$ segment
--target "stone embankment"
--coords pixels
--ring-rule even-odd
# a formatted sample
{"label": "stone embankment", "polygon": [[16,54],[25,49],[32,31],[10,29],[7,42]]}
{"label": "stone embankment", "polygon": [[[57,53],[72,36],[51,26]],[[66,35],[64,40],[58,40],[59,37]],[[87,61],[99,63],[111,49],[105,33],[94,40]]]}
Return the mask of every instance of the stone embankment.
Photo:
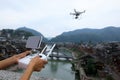
{"label": "stone embankment", "polygon": [[[0,70],[0,80],[19,80],[22,74],[22,73],[15,72],[7,70]],[[57,79],[53,79],[41,77],[33,75],[32,75],[30,79],[31,80],[59,80]]]}

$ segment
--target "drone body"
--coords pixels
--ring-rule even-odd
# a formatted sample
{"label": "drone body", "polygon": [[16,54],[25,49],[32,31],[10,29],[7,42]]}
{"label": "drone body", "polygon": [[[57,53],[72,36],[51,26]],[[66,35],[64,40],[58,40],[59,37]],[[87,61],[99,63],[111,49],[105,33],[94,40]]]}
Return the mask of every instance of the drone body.
{"label": "drone body", "polygon": [[85,10],[81,12],[76,11],[76,9],[74,9],[74,13],[70,13],[70,15],[74,15],[76,20],[77,18],[78,20],[78,16],[79,16],[83,13],[85,13]]}

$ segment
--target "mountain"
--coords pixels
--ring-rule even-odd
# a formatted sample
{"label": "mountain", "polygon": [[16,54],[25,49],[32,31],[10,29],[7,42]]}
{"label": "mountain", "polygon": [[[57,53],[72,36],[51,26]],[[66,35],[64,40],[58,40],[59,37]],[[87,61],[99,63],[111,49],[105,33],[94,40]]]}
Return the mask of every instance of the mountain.
{"label": "mountain", "polygon": [[55,37],[56,38],[51,39],[51,41],[58,42],[90,42],[88,41],[97,42],[105,41],[103,42],[110,41],[120,41],[120,35],[119,37],[120,31],[120,27],[108,26],[110,27],[108,27],[101,29],[91,29],[87,28],[83,29],[78,29],[73,31],[65,32],[60,35]]}
{"label": "mountain", "polygon": [[23,31],[31,32],[33,35],[38,36],[43,36],[43,41],[47,41],[47,39],[39,32],[33,29],[32,29],[25,27],[21,27],[16,30],[25,30]]}
{"label": "mountain", "polygon": [[30,32],[24,31],[25,30],[20,30],[6,29],[2,29],[0,32],[0,36],[5,37],[11,39],[22,39],[24,34],[24,38],[29,38],[27,37],[32,36],[34,35]]}

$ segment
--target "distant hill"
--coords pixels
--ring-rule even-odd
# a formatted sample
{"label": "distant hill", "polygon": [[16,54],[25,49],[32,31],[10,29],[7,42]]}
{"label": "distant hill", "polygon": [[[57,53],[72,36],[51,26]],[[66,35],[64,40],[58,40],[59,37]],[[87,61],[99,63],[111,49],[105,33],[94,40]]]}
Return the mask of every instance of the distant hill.
{"label": "distant hill", "polygon": [[[0,35],[1,37],[5,37],[9,39],[23,39],[23,37],[26,39],[30,36],[32,36],[34,35],[30,32],[28,32],[23,30],[19,30],[7,29],[3,29],[0,31]],[[24,35],[25,36],[23,36],[23,35]]]}
{"label": "distant hill", "polygon": [[91,29],[87,28],[83,29],[78,29],[73,31],[65,32],[60,35],[55,37],[56,38],[51,39],[51,41],[58,42],[87,42],[91,41],[94,42],[109,41],[120,41],[120,27],[108,26],[110,27],[108,27],[101,29]]}
{"label": "distant hill", "polygon": [[43,36],[43,41],[47,41],[47,39],[39,32],[33,29],[32,29],[25,27],[21,27],[16,30],[25,30],[23,31],[31,32],[33,35],[38,36]]}

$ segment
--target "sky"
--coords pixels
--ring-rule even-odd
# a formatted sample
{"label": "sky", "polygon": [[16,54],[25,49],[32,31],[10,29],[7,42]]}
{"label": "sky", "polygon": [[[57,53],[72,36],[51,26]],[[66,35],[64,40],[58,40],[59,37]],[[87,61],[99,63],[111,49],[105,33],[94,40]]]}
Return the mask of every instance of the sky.
{"label": "sky", "polygon": [[[120,27],[120,0],[0,0],[0,30],[3,29],[16,29],[20,27],[24,27],[24,26],[38,31],[44,35],[46,37],[54,37],[63,33],[64,32],[72,31],[77,29],[90,28],[100,29],[109,26],[113,26]],[[69,14],[75,11],[73,10],[75,9],[78,11],[82,11],[86,10],[86,12],[84,14],[80,15],[78,19],[74,19],[74,16]]]}

